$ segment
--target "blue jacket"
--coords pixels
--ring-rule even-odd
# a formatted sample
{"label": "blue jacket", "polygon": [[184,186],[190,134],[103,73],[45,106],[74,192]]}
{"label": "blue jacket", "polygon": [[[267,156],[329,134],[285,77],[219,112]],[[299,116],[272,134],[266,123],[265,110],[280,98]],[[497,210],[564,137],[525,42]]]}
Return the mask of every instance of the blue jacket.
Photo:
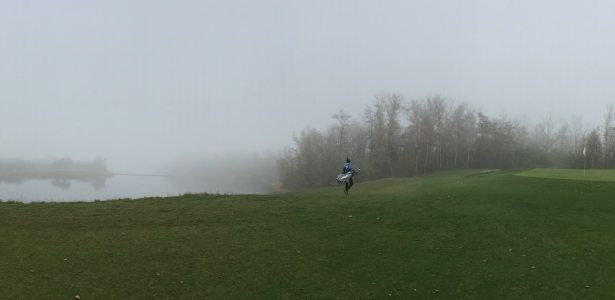
{"label": "blue jacket", "polygon": [[352,167],[351,163],[345,163],[342,171],[343,174],[347,174],[348,172],[352,171]]}

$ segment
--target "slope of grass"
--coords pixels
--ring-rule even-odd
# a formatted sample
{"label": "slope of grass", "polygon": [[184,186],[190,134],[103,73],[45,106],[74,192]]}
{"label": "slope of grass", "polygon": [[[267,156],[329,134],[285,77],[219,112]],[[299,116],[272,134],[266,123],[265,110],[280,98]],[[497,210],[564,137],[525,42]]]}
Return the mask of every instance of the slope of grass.
{"label": "slope of grass", "polygon": [[537,298],[610,298],[615,284],[615,184],[602,182],[559,180],[514,176],[514,172],[444,172],[420,178],[388,179],[357,184],[346,198],[339,187],[263,196],[195,196],[87,203],[28,204],[0,203],[0,290],[4,298],[51,299],[71,299],[77,294],[83,299],[160,299],[397,298]]}
{"label": "slope of grass", "polygon": [[615,170],[605,169],[591,169],[587,170],[577,169],[534,169],[518,173],[517,175],[521,176],[543,178],[565,179],[574,180],[601,181],[615,181]]}

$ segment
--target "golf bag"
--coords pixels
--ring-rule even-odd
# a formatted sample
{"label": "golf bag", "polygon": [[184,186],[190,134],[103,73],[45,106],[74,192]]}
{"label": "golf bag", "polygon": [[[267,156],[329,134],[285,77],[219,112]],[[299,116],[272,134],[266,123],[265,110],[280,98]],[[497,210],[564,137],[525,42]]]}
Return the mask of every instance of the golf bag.
{"label": "golf bag", "polygon": [[358,171],[354,171],[354,170],[344,174],[339,174],[336,179],[337,182],[341,184],[346,182],[355,175],[358,174]]}

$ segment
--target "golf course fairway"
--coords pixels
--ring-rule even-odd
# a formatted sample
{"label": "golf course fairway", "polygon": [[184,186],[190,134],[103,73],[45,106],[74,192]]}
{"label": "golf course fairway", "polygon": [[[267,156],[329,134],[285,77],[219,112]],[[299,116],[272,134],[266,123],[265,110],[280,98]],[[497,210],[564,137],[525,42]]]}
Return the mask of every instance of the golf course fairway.
{"label": "golf course fairway", "polygon": [[544,178],[563,179],[576,180],[599,181],[608,181],[615,182],[615,170],[595,169],[588,170],[576,169],[533,169],[526,171],[517,173],[516,175],[521,176]]}
{"label": "golf course fairway", "polygon": [[[71,203],[0,203],[0,298],[17,299],[96,299],[353,299],[409,298],[460,299],[466,298],[563,299],[576,298],[595,299],[612,297],[615,290],[615,182],[589,181],[579,177],[562,180],[560,175],[548,176],[549,170],[530,171],[530,175],[517,171],[489,172],[470,170],[438,173],[414,178],[394,178],[361,183],[360,174],[348,198],[339,187],[269,195],[189,195],[178,197]],[[615,171],[604,171],[603,178],[615,178]],[[542,174],[530,178],[531,171]]]}

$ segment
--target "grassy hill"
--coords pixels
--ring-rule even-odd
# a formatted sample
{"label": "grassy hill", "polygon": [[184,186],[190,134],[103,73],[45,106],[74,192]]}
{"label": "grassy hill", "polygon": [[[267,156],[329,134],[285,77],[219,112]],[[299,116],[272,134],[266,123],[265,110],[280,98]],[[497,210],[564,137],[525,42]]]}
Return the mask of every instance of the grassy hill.
{"label": "grassy hill", "polygon": [[468,171],[441,173],[418,178],[388,179],[357,184],[347,198],[339,187],[273,195],[191,196],[107,202],[34,204],[0,203],[0,290],[5,298],[51,299],[103,299],[122,298],[161,299],[394,298],[610,298],[615,287],[615,185],[611,182],[555,179],[521,176],[515,176],[516,172],[491,172]]}

